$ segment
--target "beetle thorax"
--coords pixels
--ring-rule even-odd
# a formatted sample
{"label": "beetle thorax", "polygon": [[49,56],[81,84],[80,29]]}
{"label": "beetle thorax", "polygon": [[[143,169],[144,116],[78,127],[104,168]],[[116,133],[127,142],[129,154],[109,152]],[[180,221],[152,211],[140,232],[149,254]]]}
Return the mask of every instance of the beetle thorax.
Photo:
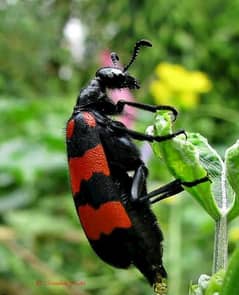
{"label": "beetle thorax", "polygon": [[77,100],[77,105],[81,106],[82,105],[86,105],[90,103],[96,102],[105,92],[105,90],[103,89],[99,79],[97,78],[93,79],[92,79],[87,87],[83,88],[80,93]]}

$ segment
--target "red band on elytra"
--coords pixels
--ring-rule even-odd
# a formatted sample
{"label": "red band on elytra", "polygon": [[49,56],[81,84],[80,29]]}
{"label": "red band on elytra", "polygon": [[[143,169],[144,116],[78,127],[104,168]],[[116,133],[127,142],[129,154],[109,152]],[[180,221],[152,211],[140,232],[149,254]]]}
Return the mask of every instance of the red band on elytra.
{"label": "red band on elytra", "polygon": [[91,113],[85,112],[84,111],[83,116],[84,120],[88,126],[93,127],[97,126],[96,125],[96,122],[93,116],[94,115],[89,114]]}
{"label": "red band on elytra", "polygon": [[66,135],[67,139],[70,139],[72,136],[74,131],[75,121],[72,119],[68,122],[66,130]]}
{"label": "red band on elytra", "polygon": [[82,225],[86,234],[89,239],[94,240],[98,240],[101,234],[105,234],[107,235],[111,234],[114,229],[118,228],[122,228],[126,229],[132,226],[130,219],[125,209],[122,204],[118,201],[111,201],[101,205],[98,209],[94,209],[89,205],[83,205],[79,206],[78,211]]}
{"label": "red band on elytra", "polygon": [[82,179],[83,180],[89,180],[95,172],[96,173],[101,173],[109,177],[110,173],[109,169],[103,148],[101,144],[100,144],[95,147],[86,151],[84,155],[81,157],[74,157],[69,159],[69,166],[71,182],[72,190],[73,194],[74,194],[80,191],[80,187]]}

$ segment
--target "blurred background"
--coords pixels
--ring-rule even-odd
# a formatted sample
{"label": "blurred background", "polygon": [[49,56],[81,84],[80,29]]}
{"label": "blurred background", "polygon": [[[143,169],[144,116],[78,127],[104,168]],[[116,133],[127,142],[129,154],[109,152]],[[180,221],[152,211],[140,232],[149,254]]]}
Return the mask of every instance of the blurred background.
{"label": "blurred background", "polygon": [[[135,41],[144,38],[154,43],[152,48],[143,48],[130,72],[141,81],[141,89],[132,93],[123,92],[124,97],[151,104],[170,104],[178,108],[180,112],[175,129],[183,128],[188,131],[199,132],[223,155],[226,148],[234,143],[239,137],[239,102],[238,98],[239,54],[239,28],[238,24],[239,0],[212,0],[207,2],[198,0],[163,0],[159,1],[141,0],[102,1],[82,0],[0,0],[0,7],[0,187],[0,294],[71,294],[84,295],[91,294],[104,295],[134,294],[141,295],[152,294],[152,290],[137,270],[116,270],[100,261],[89,247],[78,221],[70,192],[65,149],[65,124],[72,111],[79,90],[93,78],[97,69],[108,62],[108,52],[116,50],[123,64],[128,63]],[[170,295],[188,294],[190,281],[196,282],[201,273],[211,274],[214,230],[213,222],[190,196],[185,194],[169,201],[165,200],[153,207],[165,236],[164,251],[164,261],[170,277]],[[161,161],[154,157],[147,145],[138,143],[150,170],[149,191],[172,179]],[[153,114],[137,111],[124,117],[130,127],[142,132],[153,122]],[[237,246],[239,237],[239,229],[237,219],[229,229],[229,247],[231,251]],[[113,97],[120,97],[119,93],[113,93]]]}

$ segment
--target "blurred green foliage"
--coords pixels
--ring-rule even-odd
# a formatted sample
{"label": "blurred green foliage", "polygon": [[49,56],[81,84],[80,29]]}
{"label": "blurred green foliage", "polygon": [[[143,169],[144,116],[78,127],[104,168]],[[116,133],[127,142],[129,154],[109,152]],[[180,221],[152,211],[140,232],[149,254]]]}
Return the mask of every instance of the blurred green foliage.
{"label": "blurred green foliage", "polygon": [[[208,75],[213,85],[212,90],[201,97],[201,101],[196,109],[181,112],[177,125],[195,132],[200,132],[219,148],[219,152],[238,138],[238,121],[239,29],[238,24],[239,0],[226,1],[216,0],[205,2],[197,0],[128,1],[52,0],[1,0],[0,5],[0,112],[1,116],[0,137],[0,294],[124,294],[151,294],[151,290],[137,270],[115,270],[98,259],[89,246],[82,232],[73,204],[68,181],[64,139],[64,125],[70,114],[79,90],[92,78],[99,65],[99,52],[106,47],[117,52],[122,62],[127,64],[134,41],[145,37],[153,42],[153,49],[142,50],[131,71],[141,81],[142,89],[134,94],[139,101],[154,103],[148,87],[155,77],[155,68],[161,62],[178,63],[190,70],[200,70]],[[196,279],[200,273],[211,273],[213,234],[213,223],[189,197],[185,196],[177,207],[172,203],[164,202],[154,208],[165,235],[165,260],[169,273],[176,274],[178,294],[187,294],[189,282]],[[66,23],[72,17],[80,19],[86,29],[84,58],[77,63],[72,57],[63,34]],[[169,180],[165,165],[153,158],[149,164],[150,175],[149,190]],[[151,115],[139,113],[140,121],[135,122],[135,128],[142,131],[152,120]],[[232,225],[233,232],[230,247],[234,248],[239,239],[237,220]],[[72,285],[54,286],[53,282],[80,282],[84,282],[83,286]],[[67,67],[72,75],[69,79],[63,79],[60,73],[62,67]],[[170,255],[177,250],[179,260],[175,261]],[[172,250],[176,238],[178,248]]]}

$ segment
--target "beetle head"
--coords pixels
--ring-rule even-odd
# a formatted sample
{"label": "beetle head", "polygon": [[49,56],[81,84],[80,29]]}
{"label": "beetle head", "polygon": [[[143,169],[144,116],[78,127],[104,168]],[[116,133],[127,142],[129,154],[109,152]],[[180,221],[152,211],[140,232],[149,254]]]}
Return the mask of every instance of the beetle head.
{"label": "beetle head", "polygon": [[112,61],[114,65],[114,67],[104,67],[99,69],[96,73],[96,78],[98,78],[102,86],[107,87],[105,88],[116,89],[125,88],[136,89],[140,88],[138,81],[132,76],[128,74],[127,70],[132,64],[136,58],[141,47],[144,46],[150,47],[152,46],[150,42],[145,40],[141,40],[136,42],[132,56],[129,63],[122,69],[122,68],[118,66],[118,61],[119,59],[116,53],[112,53],[111,56]]}
{"label": "beetle head", "polygon": [[113,67],[106,67],[99,69],[96,73],[96,77],[100,78],[100,83],[105,87],[111,89],[116,89],[125,88],[136,89],[140,87],[136,79],[128,74],[128,73],[123,71],[122,69]]}

